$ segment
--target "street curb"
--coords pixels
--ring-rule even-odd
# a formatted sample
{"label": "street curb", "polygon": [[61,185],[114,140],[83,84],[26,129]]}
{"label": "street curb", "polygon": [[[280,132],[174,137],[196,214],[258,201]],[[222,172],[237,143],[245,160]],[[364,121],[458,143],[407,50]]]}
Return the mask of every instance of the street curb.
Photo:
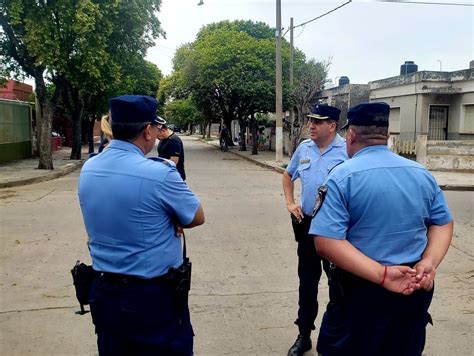
{"label": "street curb", "polygon": [[[264,168],[268,169],[273,170],[278,173],[283,174],[285,170],[284,168],[271,165],[264,162],[260,162],[246,155],[242,154],[238,151],[228,150],[227,152],[235,155],[253,163]],[[219,149],[220,148],[218,145],[201,139],[201,143],[202,142]]]}
{"label": "street curb", "polygon": [[[265,168],[278,172],[276,173],[284,174],[285,169],[281,167],[277,167],[261,162],[254,160],[253,158],[235,151],[230,150],[226,151],[233,154],[244,159],[264,168]],[[474,185],[470,186],[451,184],[439,184],[439,187],[444,191],[474,191]],[[219,146],[210,142],[201,139],[201,143],[202,142],[214,147],[219,148]]]}
{"label": "street curb", "polygon": [[439,187],[444,191],[474,191],[474,186],[463,186],[447,184],[439,184]]}
{"label": "street curb", "polygon": [[36,177],[26,178],[20,179],[4,182],[0,182],[0,189],[4,188],[8,188],[27,185],[52,180],[68,174],[82,167],[85,161],[86,160],[81,160],[78,162],[66,164],[61,170],[55,171],[54,170],[50,173]]}

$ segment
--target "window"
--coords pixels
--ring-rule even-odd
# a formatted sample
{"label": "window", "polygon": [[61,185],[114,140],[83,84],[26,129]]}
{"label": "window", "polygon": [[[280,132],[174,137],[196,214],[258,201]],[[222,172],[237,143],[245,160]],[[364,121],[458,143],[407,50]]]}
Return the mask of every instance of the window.
{"label": "window", "polygon": [[390,108],[389,121],[389,132],[392,133],[400,133],[400,107],[392,107],[394,108]]}
{"label": "window", "polygon": [[460,129],[460,133],[469,134],[474,134],[474,104],[465,104],[461,105],[461,114]]}

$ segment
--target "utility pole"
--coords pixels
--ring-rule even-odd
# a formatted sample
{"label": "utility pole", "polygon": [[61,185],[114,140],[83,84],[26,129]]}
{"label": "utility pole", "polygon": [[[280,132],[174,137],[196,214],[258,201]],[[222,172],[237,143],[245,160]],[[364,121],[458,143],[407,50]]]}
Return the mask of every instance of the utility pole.
{"label": "utility pole", "polygon": [[[290,63],[289,70],[290,68],[289,77],[290,90],[293,90],[294,78],[294,50],[293,33],[294,35],[293,26],[293,17],[291,17],[290,20]],[[294,122],[294,109],[293,105],[291,105],[290,110],[290,121],[293,126]]]}
{"label": "utility pole", "polygon": [[282,38],[281,19],[281,0],[276,0],[276,68],[276,87],[275,91],[276,97],[276,142],[276,162],[282,162],[283,154],[282,116],[283,112],[282,111],[282,62],[281,55],[282,43],[281,36]]}

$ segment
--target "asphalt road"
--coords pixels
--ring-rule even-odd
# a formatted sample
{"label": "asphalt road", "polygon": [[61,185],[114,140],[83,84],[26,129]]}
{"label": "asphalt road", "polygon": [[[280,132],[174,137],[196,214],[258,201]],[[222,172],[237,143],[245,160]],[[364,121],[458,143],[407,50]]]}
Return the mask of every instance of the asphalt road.
{"label": "asphalt road", "polygon": [[[206,214],[206,225],[187,231],[188,254],[193,262],[193,278],[190,299],[191,315],[195,333],[195,355],[285,355],[298,331],[293,324],[297,307],[296,245],[293,238],[281,188],[281,175],[189,138],[185,137],[187,182],[200,198]],[[22,187],[0,190],[0,351],[6,355],[96,355],[95,337],[89,314],[82,316],[74,315],[78,308],[69,270],[77,259],[89,262],[84,229],[76,192],[78,171],[52,181]],[[472,355],[474,327],[474,304],[473,291],[474,267],[473,234],[474,192],[445,192],[456,221],[454,243],[438,272],[435,296],[431,309],[435,325],[429,327],[425,355]],[[320,285],[321,305],[327,303],[327,286],[324,278]]]}

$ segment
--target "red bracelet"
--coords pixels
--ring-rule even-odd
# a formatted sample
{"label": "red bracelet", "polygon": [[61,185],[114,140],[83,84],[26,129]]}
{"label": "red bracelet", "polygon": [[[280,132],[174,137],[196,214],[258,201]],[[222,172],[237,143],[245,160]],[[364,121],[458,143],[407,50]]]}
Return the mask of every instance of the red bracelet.
{"label": "red bracelet", "polygon": [[382,287],[386,278],[387,270],[387,266],[384,266],[384,273],[383,278],[380,284]]}

